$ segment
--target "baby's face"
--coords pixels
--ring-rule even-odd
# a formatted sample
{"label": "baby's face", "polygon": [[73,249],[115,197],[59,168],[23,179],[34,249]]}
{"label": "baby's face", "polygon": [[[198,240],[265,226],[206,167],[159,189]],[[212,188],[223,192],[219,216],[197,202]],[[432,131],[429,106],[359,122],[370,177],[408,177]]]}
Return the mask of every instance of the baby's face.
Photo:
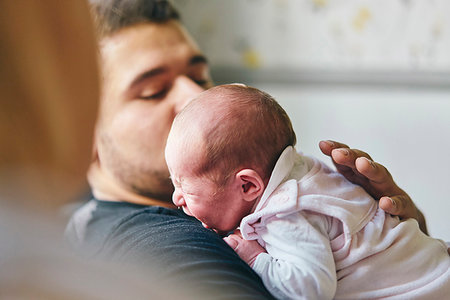
{"label": "baby's face", "polygon": [[182,208],[185,213],[198,219],[207,228],[213,229],[220,234],[225,234],[237,228],[242,218],[250,212],[251,206],[248,201],[243,200],[239,192],[241,187],[235,184],[231,178],[225,187],[220,188],[211,180],[204,176],[198,176],[192,172],[198,161],[197,159],[198,155],[191,155],[188,149],[178,150],[174,143],[167,143],[165,155],[171,178],[175,188],[172,199],[175,205]]}

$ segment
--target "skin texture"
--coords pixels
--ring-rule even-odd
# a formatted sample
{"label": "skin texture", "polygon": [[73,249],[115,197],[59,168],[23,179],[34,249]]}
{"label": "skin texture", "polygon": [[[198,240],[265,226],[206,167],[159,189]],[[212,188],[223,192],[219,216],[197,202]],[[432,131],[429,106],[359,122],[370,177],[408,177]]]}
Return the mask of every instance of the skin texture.
{"label": "skin texture", "polygon": [[100,44],[103,84],[101,97],[100,116],[96,132],[96,144],[94,162],[88,177],[95,195],[107,200],[124,200],[145,204],[153,204],[159,200],[166,202],[159,205],[169,205],[173,188],[164,158],[164,148],[169,130],[175,116],[191,98],[212,85],[206,60],[196,45],[184,29],[175,20],[160,24],[148,23],[135,25],[123,29],[103,39]]}
{"label": "skin texture", "polygon": [[[236,129],[236,120],[242,126],[254,128],[241,119],[235,118],[242,115],[236,110],[240,103],[224,100],[227,94],[223,94],[219,89],[234,88],[233,84],[228,86],[222,86],[203,92],[187,105],[181,114],[175,119],[169,134],[165,151],[165,155],[171,178],[175,188],[172,199],[175,205],[182,208],[185,213],[196,218],[202,222],[206,228],[210,228],[221,234],[226,234],[238,227],[242,218],[250,213],[255,203],[259,199],[263,192],[269,176],[252,168],[255,163],[247,159],[237,162],[232,159],[227,159],[226,152],[233,153],[234,158],[240,157],[238,145],[245,144],[245,149],[250,152],[248,135],[244,135],[247,143],[242,143],[239,137],[233,138],[225,138],[225,142],[215,140],[214,134],[221,135],[223,130],[230,132],[236,130],[245,131],[240,128]],[[210,154],[212,148],[219,148],[224,151],[219,154],[222,163],[218,163]]]}
{"label": "skin texture", "polygon": [[202,143],[198,142],[190,143],[196,147],[183,147],[187,144],[178,133],[175,137],[169,136],[165,154],[167,163],[172,181],[175,188],[172,198],[173,202],[177,207],[181,207],[185,213],[196,218],[202,222],[204,227],[214,229],[218,234],[225,235],[238,227],[241,220],[244,216],[250,213],[254,204],[263,191],[263,184],[261,179],[256,184],[253,176],[260,176],[252,170],[242,170],[233,177],[227,181],[226,185],[222,187],[217,186],[217,184],[205,176],[198,175],[193,171],[202,159],[200,153],[202,153]]}

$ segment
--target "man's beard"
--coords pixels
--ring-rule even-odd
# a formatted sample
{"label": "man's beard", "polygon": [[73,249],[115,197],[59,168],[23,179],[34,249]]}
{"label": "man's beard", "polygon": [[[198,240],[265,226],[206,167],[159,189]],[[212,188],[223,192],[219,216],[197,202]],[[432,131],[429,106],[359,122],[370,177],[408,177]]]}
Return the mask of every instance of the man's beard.
{"label": "man's beard", "polygon": [[164,170],[159,170],[152,167],[151,161],[133,163],[133,160],[124,157],[121,152],[117,149],[112,141],[109,137],[103,136],[102,140],[103,144],[104,155],[107,156],[106,159],[101,160],[101,164],[108,169],[115,178],[126,188],[140,195],[156,199],[170,202],[171,201],[174,188],[170,179],[168,170],[165,167]]}

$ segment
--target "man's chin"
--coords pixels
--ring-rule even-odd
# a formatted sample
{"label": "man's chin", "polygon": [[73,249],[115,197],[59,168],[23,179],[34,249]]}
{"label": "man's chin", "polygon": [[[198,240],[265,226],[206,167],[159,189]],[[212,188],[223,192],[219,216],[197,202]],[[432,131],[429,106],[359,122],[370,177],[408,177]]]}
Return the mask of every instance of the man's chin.
{"label": "man's chin", "polygon": [[162,179],[156,179],[146,182],[141,182],[133,186],[133,190],[137,193],[141,195],[146,197],[164,201],[172,202],[172,196],[174,188],[170,180]]}
{"label": "man's chin", "polygon": [[213,231],[215,231],[219,236],[224,237],[228,236],[231,232],[227,231],[220,231],[216,229],[213,229]]}
{"label": "man's chin", "polygon": [[154,199],[170,203],[172,203],[172,194],[170,193],[160,192],[162,193],[146,191],[136,189],[135,191],[140,195],[151,199]]}
{"label": "man's chin", "polygon": [[224,237],[228,236],[231,233],[228,231],[223,231],[213,228],[209,228],[218,234],[219,236]]}

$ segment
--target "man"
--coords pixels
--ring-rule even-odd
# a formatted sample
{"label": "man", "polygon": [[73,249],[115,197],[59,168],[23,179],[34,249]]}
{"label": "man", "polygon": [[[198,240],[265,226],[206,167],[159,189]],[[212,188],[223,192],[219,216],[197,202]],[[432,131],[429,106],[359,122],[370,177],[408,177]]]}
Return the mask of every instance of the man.
{"label": "man", "polygon": [[[95,154],[88,176],[94,198],[75,213],[68,226],[67,236],[74,246],[90,257],[100,256],[121,261],[135,260],[141,265],[153,268],[158,267],[162,278],[168,278],[172,283],[188,280],[189,287],[205,297],[232,298],[271,298],[258,277],[216,234],[202,227],[200,223],[178,211],[171,204],[172,187],[164,158],[164,149],[168,133],[174,117],[190,99],[205,89],[212,86],[207,61],[197,46],[179,22],[177,12],[165,1],[131,0],[118,1],[93,1],[92,8],[99,35],[100,55],[103,82],[99,118],[95,134]],[[332,155],[336,163],[340,163],[339,170],[352,180],[361,184],[375,196],[390,195],[395,202],[397,210],[392,212],[405,217],[416,216],[417,210],[407,195],[397,187],[384,167],[359,157],[369,157],[364,153],[356,150],[342,149],[347,147],[340,143],[324,142],[320,146],[325,154]],[[386,204],[393,208],[388,198]]]}

